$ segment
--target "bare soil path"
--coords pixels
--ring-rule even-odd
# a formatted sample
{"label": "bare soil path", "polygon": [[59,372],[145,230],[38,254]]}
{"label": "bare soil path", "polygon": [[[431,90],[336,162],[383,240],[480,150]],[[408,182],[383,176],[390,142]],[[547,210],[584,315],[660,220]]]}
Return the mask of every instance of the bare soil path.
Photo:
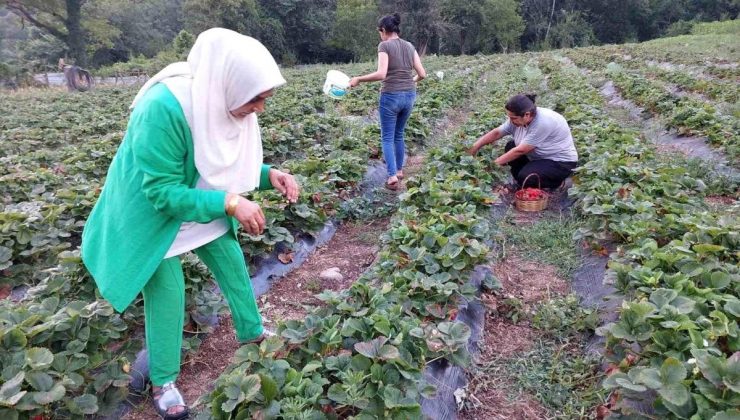
{"label": "bare soil path", "polygon": [[526,320],[513,320],[512,315],[515,311],[526,313],[535,305],[555,297],[567,295],[570,290],[569,283],[558,275],[556,267],[531,260],[526,259],[517,253],[516,249],[509,249],[507,257],[492,264],[491,268],[502,284],[502,290],[496,294],[484,294],[482,298],[487,310],[481,354],[475,364],[480,368],[484,368],[472,374],[472,379],[467,388],[467,399],[472,403],[460,413],[460,420],[529,420],[547,418],[548,411],[531,394],[519,390],[514,386],[515,378],[506,378],[506,374],[498,375],[489,375],[485,368],[490,367],[495,360],[507,359],[529,351],[536,344],[538,333]]}
{"label": "bare soil path", "polygon": [[[302,265],[274,283],[267,293],[257,299],[266,328],[275,328],[280,321],[302,318],[306,314],[305,305],[317,305],[321,303],[314,295],[324,290],[342,290],[350,287],[375,260],[379,251],[380,235],[388,229],[389,217],[376,220],[352,222],[340,225],[332,239],[313,253]],[[220,316],[218,327],[205,337],[197,352],[189,354],[183,361],[181,373],[177,380],[177,385],[186,400],[195,410],[198,399],[212,390],[215,381],[229,364],[233,355],[240,346],[235,337],[230,313]],[[159,419],[149,399],[137,406],[124,416],[124,420],[140,420]],[[423,167],[424,155],[409,156],[405,171],[406,178],[413,176]],[[323,280],[320,276],[321,272],[332,267],[338,268],[343,280]]]}
{"label": "bare soil path", "polygon": [[[323,290],[341,290],[349,287],[375,259],[378,251],[379,235],[387,229],[388,218],[369,222],[348,223],[340,226],[332,239],[325,245],[316,250],[301,266],[276,282],[267,293],[259,299],[259,305],[267,328],[274,327],[280,320],[298,319],[306,315],[302,305],[316,305],[321,302],[313,296]],[[235,337],[230,313],[224,314],[215,330],[206,336],[197,352],[187,356],[183,362],[181,374],[176,382],[187,403],[193,405],[198,398],[207,393],[213,388],[214,382],[229,364],[234,353],[240,346]],[[123,419],[132,420],[158,419],[150,401],[146,401],[127,414]],[[342,281],[321,280],[320,273],[330,267],[338,267],[343,277]]]}

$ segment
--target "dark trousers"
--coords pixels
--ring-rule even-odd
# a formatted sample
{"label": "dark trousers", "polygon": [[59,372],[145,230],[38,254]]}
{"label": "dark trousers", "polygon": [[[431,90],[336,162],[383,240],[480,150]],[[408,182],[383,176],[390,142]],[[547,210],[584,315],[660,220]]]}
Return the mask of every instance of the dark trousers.
{"label": "dark trousers", "polygon": [[[572,174],[574,168],[577,166],[577,162],[561,162],[545,159],[530,161],[528,157],[524,155],[508,163],[511,169],[512,176],[522,188],[525,187],[524,182],[527,177],[533,173],[538,175],[542,188],[558,188],[564,180]],[[527,182],[526,187],[538,187],[538,183],[537,176],[531,176]],[[506,145],[504,150],[507,152],[516,146],[512,139]]]}

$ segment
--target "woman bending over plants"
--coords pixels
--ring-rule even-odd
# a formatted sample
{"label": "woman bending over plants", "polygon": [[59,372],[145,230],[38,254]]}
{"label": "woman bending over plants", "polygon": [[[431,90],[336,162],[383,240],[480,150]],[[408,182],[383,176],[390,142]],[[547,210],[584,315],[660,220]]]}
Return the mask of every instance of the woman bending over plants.
{"label": "woman bending over plants", "polygon": [[147,82],[136,95],[125,137],[112,162],[101,194],[84,228],[82,243],[82,258],[104,297],[119,311],[124,311],[141,291],[144,299],[145,329],[154,405],[160,416],[166,419],[181,419],[188,416],[188,408],[174,383],[179,373],[185,302],[185,288],[180,255],[193,250],[213,273],[230,306],[238,340],[242,342],[259,341],[266,335],[253,293],[244,257],[236,235],[237,221],[253,236],[265,228],[265,218],[258,204],[239,195],[255,189],[277,188],[292,203],[298,199],[299,187],[292,176],[263,164],[262,144],[256,113],[264,111],[265,102],[275,88],[285,83],[276,63],[266,48],[256,40],[226,29],[216,28],[200,33],[186,61],[171,64]]}
{"label": "woman bending over plants", "polygon": [[[505,146],[505,152],[494,161],[498,166],[509,165],[517,186],[523,187],[524,180],[531,174],[538,174],[543,188],[555,188],[561,185],[566,178],[570,176],[577,165],[578,157],[568,123],[563,116],[552,110],[535,106],[536,95],[519,94],[510,98],[505,105],[508,118],[503,124],[480,137],[467,152],[474,156],[485,145],[493,143],[507,135],[514,137]],[[536,177],[531,177],[529,183],[537,183]]]}

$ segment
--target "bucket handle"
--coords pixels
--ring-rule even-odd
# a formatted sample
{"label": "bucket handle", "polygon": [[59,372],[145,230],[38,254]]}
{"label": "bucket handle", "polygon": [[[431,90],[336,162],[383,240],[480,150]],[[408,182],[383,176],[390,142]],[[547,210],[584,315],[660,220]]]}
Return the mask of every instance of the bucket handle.
{"label": "bucket handle", "polygon": [[533,172],[534,173],[529,174],[524,180],[522,184],[522,188],[523,190],[526,186],[527,180],[533,175],[537,177],[538,184],[537,188],[540,189],[541,189],[541,182],[540,178],[538,174]]}

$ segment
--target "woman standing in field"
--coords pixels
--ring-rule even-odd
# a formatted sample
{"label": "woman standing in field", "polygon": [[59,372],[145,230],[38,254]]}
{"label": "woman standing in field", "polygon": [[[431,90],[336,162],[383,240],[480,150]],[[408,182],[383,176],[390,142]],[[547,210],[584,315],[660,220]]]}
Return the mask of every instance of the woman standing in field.
{"label": "woman standing in field", "polygon": [[236,236],[237,221],[253,236],[265,228],[265,218],[258,204],[238,195],[256,189],[276,188],[292,202],[297,201],[299,190],[293,176],[262,164],[262,146],[256,113],[262,112],[267,98],[285,82],[271,54],[256,40],[229,30],[217,28],[203,32],[197,39],[186,62],[171,64],[147,82],[136,95],[125,137],[110,166],[104,187],[83,231],[82,258],[104,297],[119,311],[124,311],[141,291],[144,299],[146,340],[155,409],[165,419],[187,418],[188,408],[174,383],[179,373],[185,301],[183,274],[179,255],[193,250],[213,273],[230,306],[238,340],[242,342],[258,341],[266,335],[253,293],[243,253]]}
{"label": "woman standing in field", "polygon": [[[400,17],[397,13],[381,17],[378,22],[378,30],[382,41],[378,46],[378,66],[377,71],[350,79],[350,86],[355,88],[360,82],[382,81],[379,109],[382,148],[388,174],[386,185],[389,189],[394,190],[398,188],[399,179],[403,179],[403,167],[405,155],[404,130],[414,104],[416,93],[416,82],[425,78],[426,73],[419,56],[412,44],[400,38]],[[416,71],[415,77],[412,70]]]}

